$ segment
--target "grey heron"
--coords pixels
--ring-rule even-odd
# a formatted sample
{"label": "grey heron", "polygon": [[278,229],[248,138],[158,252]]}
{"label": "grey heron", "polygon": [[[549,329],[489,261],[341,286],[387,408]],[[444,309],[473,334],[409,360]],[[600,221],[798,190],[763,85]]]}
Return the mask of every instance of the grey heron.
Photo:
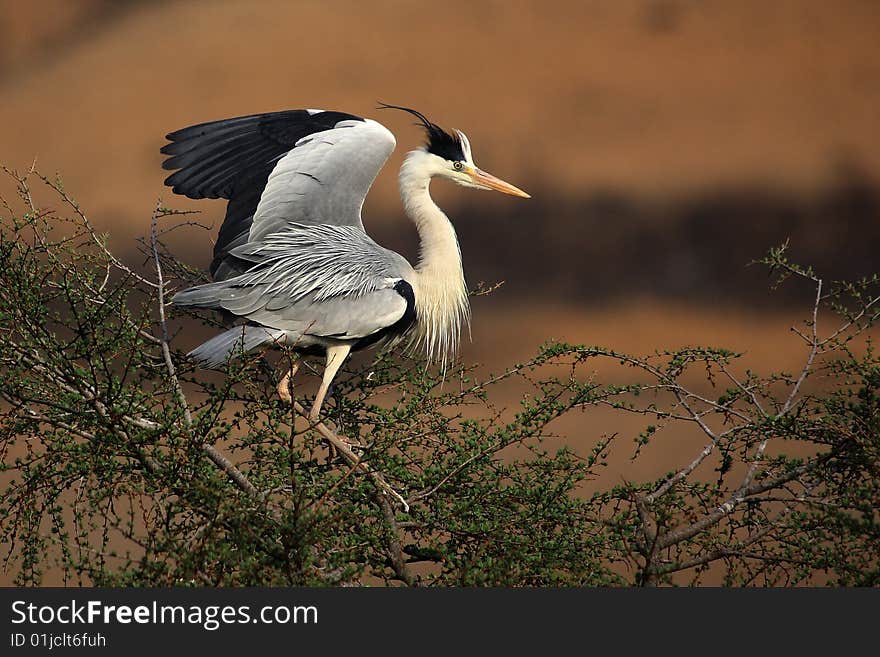
{"label": "grey heron", "polygon": [[[210,271],[214,281],[178,292],[171,301],[178,306],[225,311],[243,322],[193,349],[188,356],[202,367],[217,368],[235,355],[278,344],[290,345],[297,354],[325,356],[324,375],[308,417],[316,423],[328,388],[350,351],[407,339],[412,347],[421,347],[429,360],[445,364],[455,354],[462,328],[469,324],[470,312],[458,241],[452,223],[432,199],[428,188],[432,178],[444,178],[463,186],[529,198],[528,193],[476,167],[468,138],[461,131],[447,132],[413,109],[382,104],[414,115],[427,133],[427,144],[407,154],[399,174],[399,186],[405,212],[414,223],[420,238],[420,254],[415,268],[402,256],[377,244],[366,233],[360,215],[365,196],[396,145],[394,135],[378,122],[342,112],[312,109],[265,113],[198,124],[170,133],[161,153],[171,156],[163,162],[164,169],[177,170],[164,181],[174,192],[193,198],[228,198],[226,214],[215,245]],[[289,384],[298,367],[298,359],[277,387],[283,399],[291,401]]]}

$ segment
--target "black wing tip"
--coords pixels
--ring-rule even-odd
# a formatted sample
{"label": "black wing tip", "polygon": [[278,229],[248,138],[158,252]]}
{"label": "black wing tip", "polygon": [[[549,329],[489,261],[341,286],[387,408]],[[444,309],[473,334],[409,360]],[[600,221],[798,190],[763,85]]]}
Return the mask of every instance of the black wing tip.
{"label": "black wing tip", "polygon": [[[164,170],[175,171],[163,182],[175,193],[194,199],[232,198],[248,185],[263,184],[279,156],[288,151],[304,136],[332,128],[336,124],[345,120],[366,121],[361,117],[333,110],[288,109],[228,118],[191,125],[168,133],[165,138],[169,141],[158,150],[166,157],[161,165]],[[249,156],[242,161],[239,157],[243,148]]]}
{"label": "black wing tip", "polygon": [[181,180],[179,175],[182,171],[177,171],[165,178],[164,185],[171,188],[173,193],[195,200],[221,198],[220,192],[212,189],[204,189],[197,187],[190,187],[185,180]]}

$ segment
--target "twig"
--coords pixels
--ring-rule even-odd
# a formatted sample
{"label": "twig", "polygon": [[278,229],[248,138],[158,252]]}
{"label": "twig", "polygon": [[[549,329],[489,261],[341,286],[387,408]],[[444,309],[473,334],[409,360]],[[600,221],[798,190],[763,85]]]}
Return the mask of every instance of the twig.
{"label": "twig", "polygon": [[[164,294],[165,284],[158,250],[157,227],[158,217],[162,207],[160,200],[156,206],[151,219],[151,243],[158,283],[157,287],[158,311],[162,335],[161,340],[161,347],[166,367],[173,387],[184,414],[184,420],[187,431],[193,439],[192,430],[193,422],[191,412],[183,390],[176,373],[169,346],[170,339],[166,320]],[[262,501],[264,497],[241,471],[218,450],[206,442],[201,442],[200,447],[210,460],[230,478],[239,489],[258,500]]]}
{"label": "twig", "polygon": [[[97,442],[98,438],[92,433],[58,419],[50,417],[31,408],[27,407],[24,409],[30,417],[39,421],[66,431],[93,443]],[[138,450],[138,457],[147,469],[155,474],[160,473],[161,467],[153,458],[146,454],[142,450]],[[128,438],[127,434],[118,429],[114,430],[123,437]]]}
{"label": "twig", "polygon": [[804,503],[816,486],[811,486],[793,500],[786,500],[790,503],[773,519],[768,522],[767,526],[740,541],[734,547],[726,546],[707,553],[684,562],[680,562],[659,568],[657,573],[661,575],[684,570],[707,564],[728,556],[741,556],[742,550],[760,540],[776,529],[780,522],[794,510],[794,503]]}
{"label": "twig", "polygon": [[811,328],[812,339],[811,340],[811,348],[806,362],[786,401],[779,415],[784,415],[789,411],[799,391],[801,386],[808,376],[820,345],[818,338],[818,331],[817,326],[818,312],[821,300],[823,281],[818,278],[816,289],[816,297],[812,313]]}
{"label": "twig", "polygon": [[736,493],[732,497],[702,518],[688,525],[664,534],[658,539],[658,549],[663,549],[688,539],[698,534],[708,527],[716,523],[726,516],[733,512],[737,505],[748,497],[770,490],[795,479],[812,470],[819,464],[821,460],[816,460],[804,464],[778,476],[760,483],[753,483],[745,489]]}
{"label": "twig", "polygon": [[307,505],[307,507],[317,506],[329,498],[332,493],[337,489],[359,469],[359,463],[351,464],[350,465],[349,469],[326,490],[321,495],[321,496],[310,501]]}
{"label": "twig", "polygon": [[178,379],[169,346],[170,336],[168,331],[165,311],[164,290],[165,286],[161,264],[158,251],[158,243],[156,230],[159,211],[162,206],[159,200],[151,218],[151,244],[158,284],[157,301],[160,324],[162,333],[161,340],[161,348],[166,366],[180,404],[183,410],[187,428],[192,427],[192,415],[183,391]]}
{"label": "twig", "polygon": [[867,314],[867,312],[871,307],[880,302],[880,295],[871,299],[858,313],[819,343],[822,346],[835,339],[841,334]]}
{"label": "twig", "polygon": [[751,387],[747,387],[737,378],[733,374],[724,363],[719,363],[719,368],[732,383],[734,383],[740,391],[748,395],[751,402],[763,417],[767,417],[767,414]]}
{"label": "twig", "polygon": [[[780,417],[788,413],[792,406],[803,383],[810,373],[816,355],[820,346],[818,338],[818,311],[821,303],[823,283],[822,279],[814,278],[816,285],[816,296],[812,312],[811,327],[811,348],[806,361],[783,406],[778,415]],[[753,480],[770,440],[770,436],[766,436],[761,442],[758,447],[740,486],[731,499],[736,499],[742,496]]]}
{"label": "twig", "polygon": [[388,540],[388,546],[391,563],[394,570],[397,575],[403,582],[409,586],[415,585],[415,580],[408,566],[401,546],[400,537],[402,532],[396,520],[393,508],[385,495],[381,492],[377,492],[376,496],[392,534]]}
{"label": "twig", "polygon": [[483,296],[491,294],[501,288],[506,282],[502,280],[489,285],[484,281],[479,281],[474,288],[468,291],[468,296]]}
{"label": "twig", "polygon": [[[317,422],[314,427],[324,439],[338,451],[348,463],[366,473],[383,493],[396,500],[402,507],[405,512],[409,513],[409,505],[403,497],[389,485],[381,473],[373,469],[357,455],[351,449],[348,443],[342,439],[322,422]],[[306,418],[310,416],[298,401],[293,400],[292,405],[296,413]]]}
{"label": "twig", "polygon": [[714,450],[717,443],[713,441],[706,444],[697,456],[686,466],[677,472],[654,491],[645,497],[645,501],[649,504],[651,504],[677,484],[691,474]]}
{"label": "twig", "polygon": [[[109,251],[100,239],[96,231],[87,217],[80,207],[59,185],[52,181],[46,176],[35,170],[32,170],[44,183],[57,193],[66,204],[76,213],[92,239],[105,255],[108,259],[116,268],[146,285],[155,288],[157,284],[136,273],[123,263]],[[159,209],[154,214],[155,217]]]}
{"label": "twig", "polygon": [[462,471],[475,461],[499,449],[503,445],[502,441],[497,441],[490,446],[474,454],[456,467],[445,476],[434,486],[427,490],[419,492],[410,497],[410,501],[414,502],[431,496],[451,479]]}

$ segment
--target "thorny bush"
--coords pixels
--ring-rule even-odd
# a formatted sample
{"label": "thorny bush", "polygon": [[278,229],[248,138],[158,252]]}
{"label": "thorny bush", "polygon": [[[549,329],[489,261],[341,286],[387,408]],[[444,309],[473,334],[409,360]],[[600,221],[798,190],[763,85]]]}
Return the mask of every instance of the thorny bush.
{"label": "thorny bush", "polygon": [[[157,207],[141,267],[117,260],[59,181],[7,171],[19,197],[3,200],[0,234],[0,487],[0,530],[6,573],[24,586],[50,581],[104,585],[305,585],[397,583],[416,585],[644,585],[714,581],[740,585],[815,583],[874,585],[880,583],[880,364],[868,338],[880,308],[878,278],[832,284],[788,260],[785,247],[772,250],[762,262],[781,279],[793,278],[812,288],[806,321],[794,330],[804,347],[803,367],[794,372],[758,373],[740,368],[737,354],[723,349],[692,347],[636,356],[598,347],[547,342],[532,359],[487,377],[462,364],[443,375],[399,354],[379,354],[361,370],[340,378],[324,423],[315,426],[277,397],[270,353],[233,361],[226,376],[195,370],[176,349],[184,329],[199,330],[195,319],[165,307],[169,292],[204,276],[177,263],[161,243],[179,213]],[[655,467],[645,480],[610,473],[607,464],[647,459],[668,445],[692,444],[694,450],[674,469]],[[635,415],[641,430],[606,432],[591,429],[590,414]],[[575,451],[553,425],[574,415],[588,449]],[[520,395],[517,408],[506,408],[497,400],[504,389]],[[612,380],[629,383],[600,384],[598,371]],[[339,435],[362,444],[349,450]]]}

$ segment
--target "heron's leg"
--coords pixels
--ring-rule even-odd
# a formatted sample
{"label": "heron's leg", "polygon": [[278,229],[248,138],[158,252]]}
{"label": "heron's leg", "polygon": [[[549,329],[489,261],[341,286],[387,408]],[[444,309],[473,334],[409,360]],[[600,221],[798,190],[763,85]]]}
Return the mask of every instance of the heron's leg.
{"label": "heron's leg", "polygon": [[293,398],[292,395],[292,387],[293,389],[292,379],[298,371],[300,365],[300,361],[299,357],[296,357],[292,362],[290,370],[284,375],[277,385],[277,391],[280,398],[287,403],[291,403]]}
{"label": "heron's leg", "polygon": [[351,345],[347,344],[332,346],[327,348],[326,361],[322,382],[319,388],[309,415],[310,421],[317,422],[320,416],[320,411],[328,389],[333,379],[344,361],[351,351]]}

